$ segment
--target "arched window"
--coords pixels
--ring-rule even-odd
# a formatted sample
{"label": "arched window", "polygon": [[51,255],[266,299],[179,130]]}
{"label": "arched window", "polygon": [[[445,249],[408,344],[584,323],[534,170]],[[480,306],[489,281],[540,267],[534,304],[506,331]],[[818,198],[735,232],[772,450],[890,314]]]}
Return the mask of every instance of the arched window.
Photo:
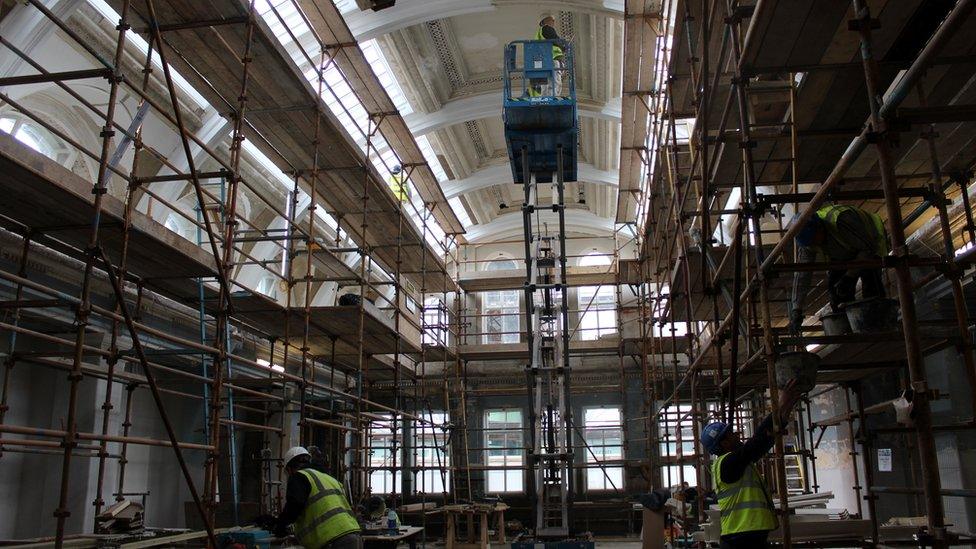
{"label": "arched window", "polygon": [[273,275],[269,275],[262,278],[258,283],[256,291],[273,299],[277,298],[276,287],[277,289],[276,279]]}
{"label": "arched window", "polygon": [[[482,294],[483,334],[483,343],[517,343],[520,339],[520,318],[519,295],[517,290],[487,291]],[[488,262],[485,270],[491,271],[514,270],[517,266],[514,260],[498,258],[500,259]]]}
{"label": "arched window", "polygon": [[177,213],[170,213],[167,217],[164,223],[164,226],[184,238],[192,242],[196,243],[197,241],[196,227],[187,219]]}
{"label": "arched window", "polygon": [[608,255],[597,252],[593,252],[584,256],[579,259],[579,266],[585,267],[586,266],[609,266],[611,263],[611,259]]}
{"label": "arched window", "polygon": [[75,150],[69,147],[58,137],[42,126],[27,118],[11,114],[0,115],[0,130],[11,135],[22,143],[64,166],[70,168],[77,155]]}
{"label": "arched window", "polygon": [[[582,340],[595,340],[605,335],[616,333],[617,329],[616,308],[617,308],[615,292],[612,285],[602,285],[600,286],[582,286],[577,290],[578,307],[580,311],[579,332]],[[594,252],[579,259],[579,266],[609,266],[611,262],[610,256]]]}

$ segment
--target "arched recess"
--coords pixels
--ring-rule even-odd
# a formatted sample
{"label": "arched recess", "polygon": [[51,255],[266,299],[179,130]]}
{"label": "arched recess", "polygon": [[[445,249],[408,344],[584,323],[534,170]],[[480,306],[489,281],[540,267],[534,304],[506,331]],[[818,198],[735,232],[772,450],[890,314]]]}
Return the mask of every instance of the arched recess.
{"label": "arched recess", "polygon": [[[93,120],[62,100],[60,91],[56,89],[43,89],[21,98],[18,103],[35,117],[42,120],[57,132],[49,130],[32,118],[9,106],[0,107],[0,119],[4,120],[2,130],[11,134],[21,142],[54,160],[80,177],[93,183],[97,173],[97,163],[73,145],[56,134],[60,133],[92,152],[98,152],[100,145],[99,131]],[[125,198],[126,182],[112,177],[109,181],[109,193],[121,199]]]}
{"label": "arched recess", "polygon": [[[480,296],[481,326],[481,342],[485,344],[516,343],[520,341],[520,322],[521,316],[520,295],[517,290],[483,291]],[[495,271],[514,270],[518,268],[517,261],[509,254],[501,252],[484,263],[483,271]]]}

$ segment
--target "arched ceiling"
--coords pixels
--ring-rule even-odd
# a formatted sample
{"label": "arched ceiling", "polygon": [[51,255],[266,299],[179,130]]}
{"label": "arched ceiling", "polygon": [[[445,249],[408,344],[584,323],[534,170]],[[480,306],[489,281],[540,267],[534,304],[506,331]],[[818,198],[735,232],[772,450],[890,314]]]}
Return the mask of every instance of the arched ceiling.
{"label": "arched ceiling", "polygon": [[502,53],[505,43],[533,37],[541,13],[551,13],[557,21],[557,32],[573,43],[576,54],[576,80],[580,119],[580,182],[568,185],[566,194],[574,216],[573,231],[594,236],[612,236],[616,209],[620,124],[620,85],[623,43],[623,1],[606,0],[541,1],[530,3],[512,0],[398,0],[394,7],[375,12],[351,8],[342,15],[358,40],[376,39],[414,111],[404,118],[413,134],[429,138],[450,180],[443,184],[445,195],[463,208],[472,223],[464,237],[470,242],[503,237],[498,230],[500,219],[509,224],[521,201],[521,191],[511,183],[501,117]]}
{"label": "arched ceiling", "polygon": [[[502,94],[494,91],[474,95],[470,95],[449,101],[441,106],[438,110],[430,112],[416,112],[404,117],[413,135],[424,135],[449,126],[494,117],[502,111]],[[620,98],[614,98],[602,104],[580,101],[578,105],[578,116],[583,117],[596,118],[620,123]]]}
{"label": "arched ceiling", "polygon": [[[501,240],[523,232],[523,222],[520,210],[516,210],[496,217],[490,222],[473,226],[468,230],[467,239],[472,242],[481,242],[493,239]],[[566,208],[565,223],[568,236],[575,234],[608,236],[614,232],[614,222],[612,218],[598,215],[586,210],[580,209]],[[554,213],[548,212],[541,216],[541,221],[553,227],[557,219]]]}
{"label": "arched ceiling", "polygon": [[[377,12],[367,12],[352,10],[342,13],[354,36],[360,41],[374,39],[407,27],[424,23],[431,20],[491,12],[509,5],[519,5],[525,3],[517,0],[399,0],[393,7]],[[540,9],[559,10],[571,10],[581,13],[589,13],[622,16],[624,9],[623,1],[551,0],[543,0],[532,3]]]}
{"label": "arched ceiling", "polygon": [[[449,199],[488,187],[499,185],[511,185],[511,169],[508,163],[494,163],[481,168],[464,179],[452,180],[443,186],[445,196]],[[619,176],[617,172],[596,169],[591,163],[579,163],[578,168],[578,179],[582,182],[611,186],[617,186]]]}

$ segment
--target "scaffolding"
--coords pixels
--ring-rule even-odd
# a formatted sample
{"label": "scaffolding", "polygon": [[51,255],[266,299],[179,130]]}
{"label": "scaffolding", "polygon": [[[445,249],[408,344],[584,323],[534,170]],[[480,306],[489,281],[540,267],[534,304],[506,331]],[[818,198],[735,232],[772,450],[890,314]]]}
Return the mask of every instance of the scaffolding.
{"label": "scaffolding", "polygon": [[[0,78],[0,87],[52,83],[103,123],[98,151],[78,142],[4,91],[0,100],[98,164],[97,176],[89,182],[0,133],[0,161],[11,177],[4,179],[4,193],[16,198],[0,206],[3,229],[23,242],[14,270],[2,270],[5,318],[0,327],[7,339],[0,410],[3,454],[25,451],[62,454],[55,546],[65,544],[71,464],[75,459],[98,459],[95,515],[104,510],[106,488],[119,502],[126,497],[127,454],[132,444],[172,448],[211,546],[216,522],[240,523],[239,467],[250,458],[260,463],[262,509],[273,512],[282,505],[282,454],[288,445],[305,444],[339,478],[349,479],[351,496],[361,496],[368,485],[364,441],[371,421],[382,414],[448,433],[451,425],[432,425],[430,411],[408,403],[400,382],[420,376],[431,355],[456,362],[455,342],[442,334],[455,330],[456,315],[428,322],[430,308],[443,311],[461,295],[443,260],[456,252],[456,237],[463,231],[440,190],[437,179],[334,5],[292,0],[259,15],[253,2],[203,5],[195,2],[108,2],[120,14],[111,59],[62,17],[36,0],[19,9],[36,10],[87,55],[97,68],[51,72],[3,37],[0,44],[34,71],[29,75]],[[69,372],[69,395],[63,430],[11,424],[5,416],[16,401],[10,386],[22,362]],[[191,130],[175,74],[178,70],[231,125],[226,148]],[[247,140],[293,182],[283,202],[241,168]],[[79,386],[94,378],[106,384],[100,432],[82,432],[77,424]],[[197,401],[205,410],[201,441],[181,441],[164,398]],[[78,262],[81,277],[66,288],[31,274],[31,257],[66,257]],[[134,435],[133,402],[147,388],[168,436],[162,439]],[[171,159],[143,136],[143,122],[150,113],[177,134],[183,158]],[[234,277],[245,267],[256,267],[286,294],[277,300],[240,284]],[[381,175],[397,163],[419,196],[417,203],[397,200]],[[179,215],[196,230],[195,246],[151,218],[153,207]],[[190,328],[185,335],[144,316],[147,303],[161,303]],[[159,187],[189,184],[195,200],[195,216],[165,198]],[[101,107],[86,99],[73,85],[93,78],[107,81],[108,97]],[[358,294],[355,304],[317,303],[315,293],[326,287]],[[127,127],[120,124],[117,110],[122,92],[138,98],[137,113]],[[259,455],[238,455],[240,432],[258,433],[262,440]],[[118,434],[109,420],[115,389],[124,391],[124,419]],[[239,205],[244,192],[274,219],[247,219]],[[393,379],[393,399],[372,400],[369,387],[378,379]],[[206,472],[200,485],[183,455],[203,451]],[[298,17],[313,39],[302,44],[283,17]],[[288,37],[307,63],[308,74],[302,74],[283,46]],[[17,346],[25,337],[45,343],[49,351],[28,351]],[[44,321],[76,332],[72,339],[49,334]],[[117,460],[117,485],[105,488],[109,459]],[[115,181],[126,185],[124,199],[107,192]],[[92,336],[109,334],[108,348],[91,344]],[[140,53],[130,36],[144,36],[149,47]],[[351,91],[366,120],[348,102],[343,90]],[[315,212],[322,207],[336,222],[333,227]],[[200,387],[193,392],[170,387],[175,383]],[[133,159],[127,171],[119,162],[129,153]],[[276,20],[289,37],[271,32]],[[430,295],[440,296],[437,306],[425,305]],[[226,505],[230,520],[219,519]]]}
{"label": "scaffolding", "polygon": [[[943,489],[933,433],[940,430],[972,428],[972,419],[954,425],[933,425],[930,402],[934,397],[924,369],[924,357],[947,348],[959,353],[970,391],[976,389],[967,295],[972,292],[964,276],[973,262],[969,186],[974,155],[964,146],[973,108],[965,102],[970,83],[950,77],[953,71],[972,72],[973,1],[949,2],[937,9],[914,2],[852,2],[748,3],[720,0],[665,0],[661,2],[627,2],[624,71],[624,120],[618,224],[637,219],[640,289],[639,316],[643,338],[643,379],[649,448],[678,443],[677,453],[659,459],[694,465],[701,490],[711,485],[697,436],[706,422],[721,419],[741,426],[759,420],[771,406],[776,442],[768,468],[783,517],[787,519],[790,492],[817,490],[815,451],[824,426],[845,424],[853,448],[849,458],[864,474],[864,485],[855,485],[858,516],[871,519],[870,543],[880,543],[876,501],[888,494],[919,494],[928,523],[926,547],[972,543],[947,533],[942,497],[972,497],[971,491]],[[788,280],[798,271],[881,267],[888,273],[898,297],[902,322],[898,331],[864,335],[826,335],[808,320],[800,335],[789,334]],[[893,252],[883,259],[849,264],[796,262],[792,242],[804,223],[828,202],[853,204],[883,217]],[[817,381],[843,393],[849,407],[845,415],[813,422],[808,398],[791,427],[779,425],[774,365],[779,353],[796,348],[813,350],[822,357]],[[872,439],[882,432],[908,432],[916,441],[919,488],[874,486],[870,456]],[[917,396],[913,426],[873,429],[866,416],[886,408],[862,402],[864,381],[894,371]],[[951,296],[951,318],[919,318],[914,295],[941,282]],[[789,521],[781,520],[784,547],[794,546]],[[826,302],[822,286],[812,294],[814,311]],[[692,455],[681,452],[681,439],[691,435]]]}
{"label": "scaffolding", "polygon": [[[1,270],[6,348],[0,394],[0,456],[21,451],[62,457],[55,544],[65,543],[73,462],[97,459],[95,514],[131,495],[126,479],[132,445],[172,448],[209,540],[223,511],[240,520],[240,466],[250,458],[260,462],[263,508],[281,507],[284,449],[298,443],[323,449],[320,457],[357,497],[367,492],[374,470],[414,477],[437,470],[441,494],[422,492],[410,499],[471,502],[486,490],[476,472],[507,467],[468,463],[474,453],[486,452],[468,398],[524,390],[517,382],[469,377],[469,362],[525,360],[525,330],[484,330],[485,313],[469,308],[480,292],[524,289],[524,271],[476,276],[487,259],[467,259],[480,245],[467,243],[432,170],[332,2],[289,0],[258,14],[254,3],[108,2],[121,16],[110,54],[39,0],[17,8],[36,10],[85,53],[95,68],[51,72],[3,36],[0,48],[32,69],[27,75],[0,78],[0,101],[98,164],[97,175],[87,181],[0,133],[3,237],[21,247],[11,267]],[[655,483],[669,486],[687,481],[685,464],[707,488],[707,459],[697,450],[700,427],[712,419],[730,419],[748,433],[777,401],[772,365],[782,351],[815,346],[822,359],[818,382],[789,427],[777,425],[777,445],[765,467],[784,509],[790,493],[819,490],[816,452],[825,428],[839,425],[850,442],[858,516],[871,519],[870,543],[884,540],[875,509],[880,498],[907,494],[927,520],[931,546],[973,543],[947,534],[942,497],[974,497],[973,490],[942,488],[933,434],[973,429],[973,419],[934,425],[924,358],[944,349],[959,352],[971,391],[975,374],[969,306],[976,230],[970,203],[972,92],[974,1],[947,2],[925,13],[921,2],[801,2],[787,10],[772,1],[668,0],[626,3],[619,225],[609,267],[567,269],[565,287],[615,287],[617,337],[570,338],[566,357],[617,360],[618,373],[574,374],[573,393],[597,389],[623,393],[633,379],[642,387],[641,415],[645,447]],[[842,265],[796,263],[791,245],[800,225],[827,201],[859,205],[885,218],[893,254],[843,266],[886,269],[899,298],[903,327],[894,333],[829,337],[809,320],[798,337],[786,330],[789,279],[801,269],[825,271]],[[19,363],[69,374],[64,427],[59,429],[10,422]],[[75,140],[8,90],[48,82],[102,122],[97,148]],[[914,486],[877,486],[870,461],[880,435],[914,440]],[[871,423],[888,403],[865,401],[866,384],[887,373],[915,391],[913,427]],[[177,71],[228,121],[228,138],[216,141],[192,130]],[[290,180],[284,200],[244,173],[245,143],[251,144]],[[88,379],[105,382],[97,430],[78,429],[78,393]],[[205,411],[201,434],[189,440],[170,423],[171,401],[197,402]],[[388,464],[371,466],[369,441],[379,422],[387,422],[392,441],[414,437],[413,456],[394,444]],[[580,471],[630,466],[632,460],[595,459],[601,448],[581,436],[567,447]],[[167,432],[164,438],[139,436],[133,407],[147,389]],[[34,259],[67,257],[80,275],[68,285],[31,274]],[[950,296],[947,318],[918,316],[914,293],[939,287]],[[176,132],[180,153],[176,159],[142,135],[148,114]],[[277,300],[235,281],[242,268],[257,268],[285,294]],[[419,200],[398,201],[382,175],[399,164]],[[811,399],[840,394],[847,410],[832,418],[814,419]],[[179,216],[197,234],[185,240],[154,221],[153,208]],[[323,287],[360,296],[355,305],[321,304],[314,297]],[[187,212],[161,190],[187,185],[196,206]],[[92,102],[75,84],[107,81],[107,101]],[[160,302],[187,330],[162,326],[148,306]],[[261,436],[259,458],[238,453],[244,432]],[[250,219],[240,204],[245,193],[274,219]],[[127,126],[117,112],[122,92],[138,99]],[[205,476],[196,480],[183,454],[204,455]],[[915,54],[909,61],[888,54],[897,42]],[[598,309],[592,300],[566,312],[578,317]],[[820,287],[809,299],[813,310],[827,302]],[[514,336],[514,343],[484,343],[485,336]],[[123,419],[117,429],[109,418],[121,401]],[[131,35],[144,36],[148,49],[136,49]],[[27,349],[24,340],[45,343],[44,351]],[[123,197],[107,192],[112,183],[124,185]],[[447,462],[419,463],[428,452]],[[783,545],[795,544],[784,520]],[[637,259],[622,257],[635,240]]]}

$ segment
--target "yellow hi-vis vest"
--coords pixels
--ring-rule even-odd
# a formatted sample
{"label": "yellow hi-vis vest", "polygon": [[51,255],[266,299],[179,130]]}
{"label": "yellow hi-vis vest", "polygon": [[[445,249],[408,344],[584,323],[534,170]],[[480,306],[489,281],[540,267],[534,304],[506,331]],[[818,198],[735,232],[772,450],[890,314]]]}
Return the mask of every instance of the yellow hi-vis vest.
{"label": "yellow hi-vis vest", "polygon": [[408,196],[407,183],[402,172],[400,173],[391,175],[389,186],[397,200],[404,203],[408,201]]}
{"label": "yellow hi-vis vest", "polygon": [[[552,47],[552,56],[555,61],[563,57],[563,52],[562,48],[554,44]],[[547,40],[543,34],[543,27],[539,25],[535,36],[535,40]]]}
{"label": "yellow hi-vis vest", "polygon": [[846,233],[838,228],[837,221],[839,216],[844,212],[851,211],[857,214],[866,228],[875,233],[874,252],[881,258],[888,254],[888,244],[884,224],[880,216],[851,206],[843,205],[829,205],[818,209],[816,213],[824,222],[830,235],[847,248],[856,249],[860,246],[851,240]]}
{"label": "yellow hi-vis vest", "polygon": [[294,524],[295,534],[302,546],[311,549],[317,549],[344,535],[360,531],[360,527],[343,492],[342,485],[333,477],[313,469],[303,469],[297,473],[306,476],[311,486],[311,490],[305,508]]}
{"label": "yellow hi-vis vest", "polygon": [[733,483],[726,483],[721,480],[721,464],[728,452],[712,462],[712,477],[715,482],[721,517],[721,535],[758,531],[770,531],[777,528],[778,523],[763,481],[754,464],[750,464],[739,480]]}

